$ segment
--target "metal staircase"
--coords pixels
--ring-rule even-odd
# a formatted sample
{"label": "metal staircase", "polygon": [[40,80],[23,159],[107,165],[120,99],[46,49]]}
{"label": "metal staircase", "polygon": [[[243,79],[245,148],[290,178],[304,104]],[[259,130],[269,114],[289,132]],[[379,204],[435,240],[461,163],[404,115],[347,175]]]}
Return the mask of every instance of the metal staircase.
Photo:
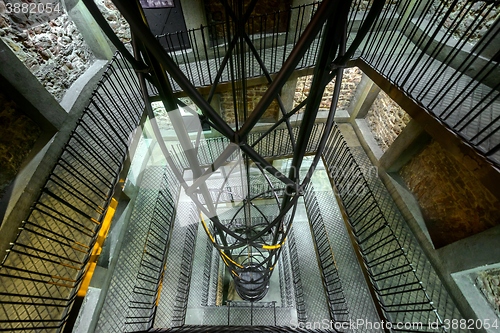
{"label": "metal staircase", "polygon": [[[330,179],[339,196],[348,221],[344,242],[351,238],[377,312],[373,316],[390,323],[421,322],[425,325],[414,330],[387,328],[380,331],[444,332],[443,319],[461,317],[423,253],[413,249],[417,244],[398,216],[389,215],[376,183],[371,183],[360,167],[360,157],[348,147],[333,121],[340,92],[343,68],[361,63],[377,72],[475,150],[493,165],[498,167],[500,153],[499,50],[490,54],[497,38],[498,19],[472,48],[467,44],[473,31],[483,26],[485,17],[498,6],[496,2],[485,2],[466,33],[458,28],[459,16],[450,20],[451,10],[444,2],[403,0],[398,2],[370,1],[365,9],[362,1],[324,1],[258,17],[250,15],[258,2],[253,0],[245,7],[241,2],[220,0],[225,9],[226,24],[155,37],[149,30],[138,1],[116,1],[116,6],[131,25],[133,54],[115,37],[92,0],[83,1],[119,52],[114,56],[26,219],[0,267],[0,331],[63,332],[83,280],[89,270],[112,198],[117,196],[128,169],[128,149],[139,126],[149,117],[167,167],[161,171],[161,190],[143,194],[151,215],[141,221],[143,214],[136,213],[142,238],[127,245],[138,248],[127,263],[137,268],[122,286],[119,277],[109,294],[117,293],[119,300],[109,300],[102,318],[118,318],[121,309],[127,313],[125,321],[101,319],[98,327],[105,332],[348,332],[356,303],[350,305],[332,242],[335,226],[327,217],[330,212],[322,206],[324,193],[316,192],[311,182],[312,173],[323,161],[326,169],[345,170]],[[209,307],[208,295],[217,296],[222,272],[229,272],[238,295],[252,307],[266,297],[273,273],[294,287],[282,290],[281,298],[294,297],[290,304],[299,323],[308,322],[307,281],[297,248],[303,245],[291,231],[298,205],[304,204],[311,230],[311,254],[317,261],[323,294],[331,325],[328,329],[279,326],[274,312],[274,326],[185,326],[192,270],[202,270],[210,284],[203,297]],[[296,72],[314,73],[310,94],[296,108],[285,109],[280,92],[284,84]],[[167,146],[155,122],[151,101],[163,101],[180,144]],[[234,123],[228,123],[210,104],[218,87],[232,90]],[[200,221],[206,234],[206,240],[220,256],[207,255],[207,267],[192,266]],[[216,134],[203,139],[201,128],[195,140],[191,139],[178,112],[181,105]],[[253,111],[247,108],[247,80],[263,77],[269,88]],[[335,79],[335,89],[327,119],[315,120],[326,83]],[[298,25],[283,32],[264,33],[269,18],[294,17]],[[265,129],[257,124],[273,100],[280,106],[276,123]],[[188,38],[191,48],[168,52],[179,38]],[[201,111],[201,115],[179,100],[180,93],[187,95]],[[179,190],[191,198],[193,205],[176,206]],[[183,206],[185,219],[193,223],[180,229],[178,209]],[[279,170],[272,161],[291,157],[285,168]],[[460,7],[461,14],[472,10],[474,1]],[[167,273],[176,283],[174,288],[165,285]],[[283,305],[278,315],[288,319],[289,314]],[[303,166],[307,154],[312,156],[309,165]],[[265,200],[269,207],[265,212],[260,207]],[[300,112],[302,121],[292,121]],[[168,249],[175,244],[175,254]]]}

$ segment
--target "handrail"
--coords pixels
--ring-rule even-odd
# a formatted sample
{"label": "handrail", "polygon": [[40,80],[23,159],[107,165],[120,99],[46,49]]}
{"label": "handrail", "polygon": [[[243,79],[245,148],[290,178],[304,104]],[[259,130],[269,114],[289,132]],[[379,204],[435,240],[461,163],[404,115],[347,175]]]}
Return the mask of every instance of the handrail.
{"label": "handrail", "polygon": [[[456,4],[459,15],[452,14],[452,8],[444,1],[434,6],[432,1],[424,1],[419,4],[409,0],[395,4],[387,3],[362,48],[356,55],[396,87],[407,94],[465,141],[469,143],[492,163],[499,165],[500,159],[497,153],[500,149],[500,82],[498,78],[500,71],[498,55],[500,51],[497,34],[500,20],[496,20],[485,33],[486,20],[495,9],[495,2],[486,2],[477,8],[472,1],[461,7]],[[227,65],[223,72],[218,73],[230,42],[224,32],[222,40],[213,38],[214,31],[227,29],[222,23],[164,35],[158,37],[168,50],[175,40],[189,39],[191,48],[171,52],[171,56],[196,87],[211,86],[219,74],[219,82],[228,82],[231,76]],[[248,23],[248,36],[271,75],[278,72],[318,4],[313,4],[294,7],[289,10],[253,17]],[[365,9],[359,1],[353,3],[349,16],[348,35],[353,36],[366,19],[369,6]],[[283,16],[295,22],[296,26],[282,32],[275,30],[265,34],[261,31],[268,31],[266,23]],[[314,64],[319,44],[315,41],[295,69],[311,68]],[[266,75],[257,63],[253,63],[251,50],[247,49],[248,57],[247,79]],[[181,89],[171,80],[174,91]],[[347,41],[347,48],[353,40],[351,36]],[[482,35],[478,41],[472,38],[477,35]],[[459,27],[468,23],[467,30]],[[259,26],[253,34],[254,25]],[[467,17],[474,18],[464,23]]]}
{"label": "handrail", "polygon": [[[222,67],[224,56],[227,52],[230,42],[227,38],[227,26],[223,23],[217,23],[211,25],[185,31],[181,31],[157,36],[157,38],[166,50],[174,50],[170,52],[172,58],[196,86],[208,86],[213,84],[218,76],[218,70]],[[310,21],[318,6],[319,2],[293,7],[287,10],[251,17],[246,25],[246,31],[250,40],[270,73],[276,73],[281,67],[295,44]],[[307,52],[296,69],[306,68],[312,66],[318,51],[317,42]],[[247,78],[257,77],[266,75],[263,70],[256,62],[248,64]],[[271,24],[280,20],[291,20],[296,24],[285,31],[279,31],[278,26]],[[228,66],[221,74],[220,82],[228,82],[230,75]],[[175,45],[184,44],[185,40],[189,41],[191,48],[176,50]],[[171,80],[174,91],[179,90],[178,86]],[[248,48],[244,51],[250,53]]]}
{"label": "handrail", "polygon": [[147,332],[156,333],[182,333],[186,332],[193,333],[232,333],[236,332],[247,333],[258,333],[262,332],[277,333],[331,333],[333,330],[325,329],[310,329],[300,326],[296,327],[278,326],[202,326],[187,325],[180,327],[174,327],[166,329],[155,329]]}
{"label": "handrail", "polygon": [[[361,253],[363,262],[376,295],[376,300],[381,308],[387,320],[393,323],[404,322],[421,322],[424,330],[431,323],[437,322],[440,330],[445,333],[443,321],[425,288],[424,284],[417,274],[392,226],[383,213],[367,181],[338,128],[336,126],[330,135],[328,144],[323,156],[337,191],[342,200],[342,204],[348,216],[348,222]],[[334,172],[339,170],[343,172]]]}
{"label": "handrail", "polygon": [[320,268],[320,272],[328,303],[331,318],[336,324],[349,323],[350,318],[348,305],[343,290],[342,282],[339,276],[332,249],[325,228],[325,224],[319,208],[313,185],[310,183],[306,189],[304,196],[304,201],[311,229],[316,254]]}
{"label": "handrail", "polygon": [[[277,159],[293,155],[293,150],[288,135],[287,129],[283,128],[278,128],[271,132],[267,135],[255,145],[254,149],[264,157]],[[230,142],[226,137],[215,137],[203,139],[198,142],[192,141],[198,150],[198,156],[201,164],[206,166],[212,164],[215,160],[224,150],[228,146]],[[316,149],[325,126],[325,122],[316,122],[312,130],[312,139],[307,148],[307,153],[314,153]],[[177,165],[181,170],[190,167],[180,144],[171,147],[171,152]],[[253,132],[249,134],[249,142],[252,144],[261,137],[263,132]],[[240,152],[236,151],[228,157],[226,161],[234,161]],[[293,127],[293,133],[296,138],[298,131],[298,127]]]}
{"label": "handrail", "polygon": [[[199,223],[191,223],[186,228],[186,237],[182,254],[182,259],[179,282],[177,288],[177,294],[174,306],[174,312],[172,322],[172,326],[180,326],[184,325],[187,308],[190,287],[192,266],[198,227]],[[198,214],[192,206],[190,213],[190,220],[197,221]]]}
{"label": "handrail", "polygon": [[298,323],[302,323],[307,322],[307,315],[306,306],[304,298],[304,294],[302,286],[301,274],[304,274],[304,272],[300,272],[299,259],[293,228],[289,234],[287,243],[288,245],[288,252],[290,259],[291,265],[295,268],[292,272],[293,280],[295,295],[295,305],[297,313],[297,319]]}
{"label": "handrail", "polygon": [[106,213],[127,157],[132,134],[139,124],[144,108],[135,73],[129,70],[129,64],[117,53],[113,57],[92,95],[92,98],[78,121],[30,211],[0,266],[0,331],[35,331],[49,327],[58,332],[63,329],[84,277]]}
{"label": "handrail", "polygon": [[125,323],[125,332],[135,332],[145,327],[148,329],[152,327],[157,307],[156,307],[159,297],[160,287],[165,273],[168,248],[171,236],[171,232],[176,214],[176,210],[175,203],[177,202],[180,191],[180,185],[170,169],[166,166],[159,192],[155,203],[150,225],[148,230],[140,264],[137,274],[136,283],[133,289],[133,294],[130,300],[129,309],[134,309],[133,316],[129,314]]}

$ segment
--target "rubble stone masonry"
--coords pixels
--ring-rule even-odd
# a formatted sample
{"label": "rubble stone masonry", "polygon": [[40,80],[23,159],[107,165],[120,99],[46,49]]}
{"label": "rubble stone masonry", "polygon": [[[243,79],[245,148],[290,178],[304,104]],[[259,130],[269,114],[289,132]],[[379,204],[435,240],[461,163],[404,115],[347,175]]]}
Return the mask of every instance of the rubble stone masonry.
{"label": "rubble stone masonry", "polygon": [[[231,90],[220,93],[220,98],[221,114],[223,119],[230,124],[234,124],[235,122],[234,112],[233,95]],[[258,86],[248,87],[247,90],[247,105],[248,111],[250,114],[267,90],[267,85],[256,85]],[[276,100],[274,100],[263,115],[263,120],[267,119],[271,121],[277,119],[279,112],[279,106]],[[243,119],[241,115],[239,120]]]}
{"label": "rubble stone masonry", "polygon": [[404,110],[385,93],[381,91],[374,102],[367,114],[366,119],[369,125],[373,135],[380,148],[385,152],[398,136],[406,125],[410,122],[411,118]]}
{"label": "rubble stone masonry", "polygon": [[[91,66],[95,59],[92,52],[75,25],[62,6],[60,8],[61,14],[50,20],[37,23],[37,14],[7,13],[7,9],[4,1],[0,0],[0,38],[15,54],[53,96],[60,102],[69,87]],[[96,1],[104,16],[119,38],[125,43],[130,41],[130,31],[126,22],[110,0],[98,0]]]}
{"label": "rubble stone masonry", "polygon": [[[341,91],[338,104],[337,106],[338,110],[347,110],[348,107],[354,95],[357,86],[361,80],[362,74],[361,70],[357,67],[345,68],[342,82]],[[296,106],[308,96],[312,82],[312,76],[303,76],[298,78],[296,91],[294,99],[294,107]],[[335,78],[326,86],[319,109],[322,110],[328,110],[330,107],[335,84]]]}

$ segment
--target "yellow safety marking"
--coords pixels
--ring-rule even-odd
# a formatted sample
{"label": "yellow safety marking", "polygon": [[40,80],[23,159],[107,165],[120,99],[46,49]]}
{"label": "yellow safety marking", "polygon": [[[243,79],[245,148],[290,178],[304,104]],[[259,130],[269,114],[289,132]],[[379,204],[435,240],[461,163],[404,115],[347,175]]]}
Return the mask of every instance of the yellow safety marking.
{"label": "yellow safety marking", "polygon": [[156,296],[155,305],[158,306],[159,304],[161,293],[163,285],[163,280],[164,274],[162,274],[160,281],[159,287],[158,288],[158,292]]}
{"label": "yellow safety marking", "polygon": [[[81,285],[78,291],[77,296],[84,297],[87,291],[90,284],[91,279],[94,273],[97,263],[98,258],[102,250],[102,246],[106,238],[110,228],[112,219],[115,213],[118,201],[114,199],[112,199],[106,214],[104,218],[102,223],[101,228],[98,234],[97,240],[93,248],[91,253],[91,257],[89,261],[89,266],[86,272]],[[98,223],[98,221],[92,218],[91,220],[96,223]]]}
{"label": "yellow safety marking", "polygon": [[268,250],[272,250],[280,248],[283,245],[281,244],[278,244],[274,245],[262,245],[262,248]]}
{"label": "yellow safety marking", "polygon": [[163,287],[163,283],[165,271],[167,266],[165,262],[165,265],[164,265],[160,280],[160,285],[159,283],[158,291],[157,293],[155,302],[156,306],[158,306],[160,301],[161,292]]}
{"label": "yellow safety marking", "polygon": [[212,243],[215,243],[215,239],[214,238],[210,232],[203,218],[201,212],[200,214],[200,218],[203,226]]}
{"label": "yellow safety marking", "polygon": [[223,257],[224,256],[228,260],[235,265],[240,268],[242,268],[244,267],[240,264],[236,262],[232,259],[226,254],[222,251],[219,251]]}
{"label": "yellow safety marking", "polygon": [[286,237],[285,237],[282,243],[273,245],[262,245],[262,249],[271,250],[277,249],[281,247],[286,241]]}

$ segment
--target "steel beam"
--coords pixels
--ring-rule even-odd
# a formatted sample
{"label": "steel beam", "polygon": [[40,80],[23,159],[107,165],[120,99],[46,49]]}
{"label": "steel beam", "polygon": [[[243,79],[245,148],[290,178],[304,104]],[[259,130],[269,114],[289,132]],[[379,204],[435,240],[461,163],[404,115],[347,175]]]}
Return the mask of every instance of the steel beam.
{"label": "steel beam", "polygon": [[292,51],[273,82],[241,128],[237,131],[236,135],[243,139],[247,136],[260,119],[271,103],[293,72],[307,50],[322,28],[327,19],[332,16],[337,1],[323,1],[319,6],[317,11],[299,39],[295,47]]}
{"label": "steel beam", "polygon": [[148,27],[144,22],[137,20],[138,2],[128,2],[113,0],[113,2],[117,8],[122,14],[129,24],[132,32],[139,38],[151,54],[172,77],[209,119],[217,126],[217,130],[232,141],[234,141],[235,133],[231,128],[203,97],[171,58],[167,52],[155,38]]}

